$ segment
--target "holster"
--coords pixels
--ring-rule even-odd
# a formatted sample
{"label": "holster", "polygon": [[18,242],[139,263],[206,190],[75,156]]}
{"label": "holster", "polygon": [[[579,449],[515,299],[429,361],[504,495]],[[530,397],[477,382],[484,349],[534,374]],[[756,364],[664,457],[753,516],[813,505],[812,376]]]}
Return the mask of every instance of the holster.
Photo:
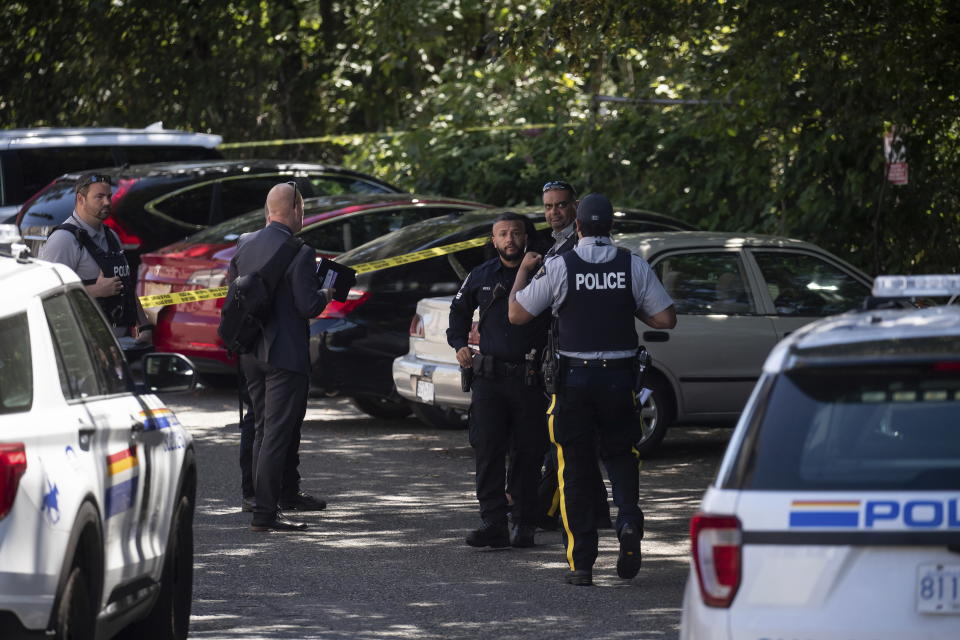
{"label": "holster", "polygon": [[644,346],[640,346],[637,351],[634,368],[635,370],[635,378],[634,389],[636,393],[641,393],[643,388],[646,369],[651,363],[652,359]]}
{"label": "holster", "polygon": [[544,389],[548,394],[554,394],[558,393],[561,386],[561,371],[559,354],[556,348],[553,327],[548,332],[547,344],[542,356],[541,363],[541,373]]}
{"label": "holster", "polygon": [[472,386],[474,372],[472,367],[460,367],[460,380],[461,390],[465,393],[470,391]]}

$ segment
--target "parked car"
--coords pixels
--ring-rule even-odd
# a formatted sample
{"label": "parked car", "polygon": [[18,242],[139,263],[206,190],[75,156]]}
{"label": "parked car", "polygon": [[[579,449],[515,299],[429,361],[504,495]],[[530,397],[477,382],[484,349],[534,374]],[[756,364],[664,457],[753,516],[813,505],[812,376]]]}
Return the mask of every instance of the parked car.
{"label": "parked car", "polygon": [[101,128],[44,128],[0,130],[0,222],[12,222],[22,204],[60,175],[70,172],[80,172],[98,167],[173,161],[207,160],[223,158],[216,148],[222,141],[222,136],[165,129],[159,121],[143,129]]}
{"label": "parked car", "polygon": [[[492,246],[488,243],[483,246],[360,275],[347,304],[327,312],[311,325],[311,354],[314,362],[313,385],[330,393],[340,393],[361,399],[363,410],[378,417],[402,417],[412,411],[409,403],[397,393],[391,370],[394,359],[407,352],[409,344],[409,324],[420,298],[455,294],[468,272],[492,254]],[[382,259],[472,239],[489,237],[493,218],[507,210],[525,214],[535,223],[543,222],[543,207],[510,208],[456,213],[407,227],[344,254],[337,261],[350,265]],[[619,208],[615,214],[615,230],[630,231],[689,229],[690,225],[671,217],[643,210]],[[533,244],[550,247],[549,227],[540,230]],[[418,411],[431,412],[429,408],[418,407]]]}
{"label": "parked car", "polygon": [[[678,318],[674,331],[655,330],[637,321],[638,334],[654,360],[646,375],[646,386],[654,392],[641,408],[643,436],[637,447],[643,456],[652,453],[659,445],[671,423],[686,423],[728,425],[736,421],[759,374],[765,357],[779,339],[814,319],[860,307],[870,292],[869,278],[857,269],[815,245],[782,237],[711,232],[615,234],[615,243],[646,258],[675,302]],[[425,412],[434,418],[433,424],[454,424],[470,404],[470,396],[459,389],[459,369],[445,336],[449,298],[420,301],[421,310],[410,325],[409,352],[393,363],[393,379],[400,395],[411,401],[434,406]]]}
{"label": "parked car", "polygon": [[[377,195],[346,195],[306,199],[304,224],[299,236],[317,250],[318,257],[332,258],[351,248],[415,222],[455,212],[486,207],[482,204],[469,201],[394,193]],[[143,296],[223,286],[239,235],[264,227],[264,210],[258,209],[195,234],[182,241],[143,256],[138,275],[137,294]],[[155,316],[154,343],[159,350],[182,353],[192,358],[203,373],[225,373],[235,371],[235,360],[229,357],[217,333],[223,298],[199,302],[183,303],[146,311]],[[329,304],[321,317],[337,317],[358,303],[354,297],[346,302]]]}
{"label": "parked car", "polygon": [[[690,524],[692,558],[683,601],[680,636],[685,640],[732,640],[736,638],[798,638],[821,640],[840,638],[895,638],[956,639],[960,630],[960,371],[960,309],[953,305],[916,309],[873,309],[824,319],[792,333],[772,349],[727,448],[719,471]],[[960,291],[960,276],[952,276],[955,291]]]}
{"label": "parked car", "polygon": [[74,273],[66,266],[20,257],[13,247],[19,239],[14,225],[0,225],[0,283],[6,296],[0,315],[0,638],[48,637],[107,638],[132,623],[131,637],[187,638],[192,596],[193,541],[192,530],[197,474],[191,436],[155,393],[191,390],[196,382],[190,361],[177,354],[148,354],[142,359],[143,383],[136,384],[106,319]]}
{"label": "parked car", "polygon": [[[370,176],[338,167],[271,160],[221,160],[217,161],[160,163],[97,170],[113,179],[114,192],[110,216],[105,223],[117,232],[134,270],[139,262],[139,255],[171,244],[207,227],[263,206],[268,190],[280,181],[296,180],[303,197],[328,195],[401,192],[398,188]],[[34,255],[53,228],[71,216],[75,201],[74,186],[81,174],[75,173],[60,177],[27,202],[19,212],[17,222]]]}

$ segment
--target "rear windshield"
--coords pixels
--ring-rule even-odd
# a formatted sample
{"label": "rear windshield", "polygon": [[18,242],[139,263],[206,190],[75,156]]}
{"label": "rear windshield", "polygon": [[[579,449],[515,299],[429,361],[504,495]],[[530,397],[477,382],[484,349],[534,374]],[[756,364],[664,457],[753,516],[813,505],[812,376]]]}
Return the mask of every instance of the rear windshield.
{"label": "rear windshield", "polygon": [[883,365],[796,369],[775,379],[743,453],[743,487],[754,489],[783,490],[953,490],[960,489],[960,360],[895,366]]}

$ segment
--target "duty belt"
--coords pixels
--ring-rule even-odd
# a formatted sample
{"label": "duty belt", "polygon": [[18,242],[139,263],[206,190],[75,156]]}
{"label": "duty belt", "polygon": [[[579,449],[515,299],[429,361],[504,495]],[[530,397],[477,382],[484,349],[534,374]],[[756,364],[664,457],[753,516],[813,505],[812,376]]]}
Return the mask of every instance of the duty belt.
{"label": "duty belt", "polygon": [[474,367],[475,374],[481,377],[491,378],[514,377],[521,377],[525,374],[523,363],[500,360],[493,357],[480,354],[475,356]]}
{"label": "duty belt", "polygon": [[619,369],[628,369],[633,368],[635,359],[630,357],[613,359],[584,359],[564,357],[562,365],[575,368],[596,368]]}

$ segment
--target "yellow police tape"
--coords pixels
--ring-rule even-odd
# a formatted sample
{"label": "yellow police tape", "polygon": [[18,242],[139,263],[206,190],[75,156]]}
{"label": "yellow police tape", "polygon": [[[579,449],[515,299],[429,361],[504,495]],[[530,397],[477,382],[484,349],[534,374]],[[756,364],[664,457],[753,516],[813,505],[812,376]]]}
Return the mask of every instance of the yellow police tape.
{"label": "yellow police tape", "polygon": [[[419,251],[350,266],[359,274],[368,273],[462,251],[468,249],[482,246],[489,241],[489,236],[483,236],[477,238]],[[167,306],[180,303],[196,302],[227,297],[228,286],[221,287],[143,296],[139,298],[141,305],[146,308]],[[547,222],[535,224],[536,229],[543,229],[549,226]]]}

